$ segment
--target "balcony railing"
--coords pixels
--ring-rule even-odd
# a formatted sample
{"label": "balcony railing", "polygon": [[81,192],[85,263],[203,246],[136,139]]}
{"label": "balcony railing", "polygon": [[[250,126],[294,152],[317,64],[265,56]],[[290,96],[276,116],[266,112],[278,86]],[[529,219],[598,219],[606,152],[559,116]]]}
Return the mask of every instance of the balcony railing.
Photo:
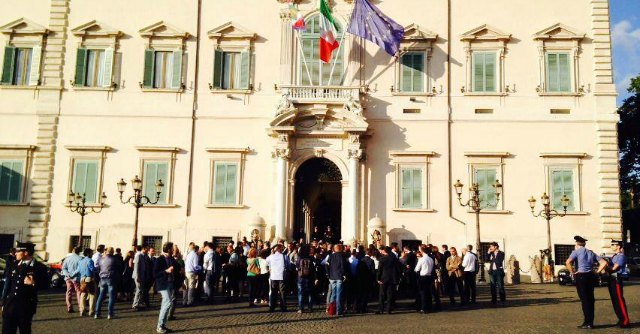
{"label": "balcony railing", "polygon": [[362,90],[362,87],[336,86],[312,86],[290,85],[284,85],[280,87],[283,96],[287,95],[289,100],[295,103],[328,103],[326,102],[343,103],[352,99],[359,102],[359,95]]}

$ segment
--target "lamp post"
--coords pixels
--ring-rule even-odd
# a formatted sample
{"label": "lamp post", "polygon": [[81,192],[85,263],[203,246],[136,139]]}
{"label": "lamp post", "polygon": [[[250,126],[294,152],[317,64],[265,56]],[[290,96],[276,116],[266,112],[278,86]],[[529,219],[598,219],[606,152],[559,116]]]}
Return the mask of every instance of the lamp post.
{"label": "lamp post", "polygon": [[81,217],[79,237],[77,246],[82,247],[83,232],[84,226],[84,217],[90,213],[100,213],[104,207],[105,202],[107,197],[105,193],[102,193],[101,198],[99,209],[96,210],[94,207],[86,205],[86,194],[74,193],[71,189],[68,194],[68,200],[70,211],[78,213]]}
{"label": "lamp post", "polygon": [[481,250],[480,225],[480,212],[484,209],[488,207],[497,205],[499,201],[502,190],[502,185],[497,179],[493,185],[492,185],[495,190],[496,198],[496,203],[487,203],[480,198],[480,192],[478,183],[474,183],[469,187],[470,194],[470,198],[465,202],[462,201],[462,190],[464,186],[458,179],[454,186],[459,202],[462,207],[468,207],[475,212],[476,218],[476,246],[480,268],[480,275],[479,282],[485,282],[484,258],[483,254],[480,254]]}
{"label": "lamp post", "polygon": [[134,232],[132,244],[133,246],[137,246],[138,223],[139,209],[148,204],[157,204],[164,186],[161,179],[155,183],[155,187],[156,197],[154,202],[142,193],[143,181],[136,175],[134,179],[131,180],[134,194],[125,201],[123,199],[123,195],[127,183],[122,178],[117,184],[118,191],[120,194],[120,200],[122,204],[132,204],[136,209],[134,227]]}
{"label": "lamp post", "polygon": [[[553,218],[566,216],[570,200],[566,195],[563,195],[560,201],[563,208],[563,213],[560,213],[554,209],[551,208],[551,201],[549,196],[544,192],[541,199],[543,206],[542,210],[535,214],[536,199],[532,195],[528,200],[532,215],[535,217],[541,217],[546,220],[547,226],[547,252],[550,261],[552,255],[551,234],[550,222]],[[541,280],[543,280],[543,274],[541,270]]]}

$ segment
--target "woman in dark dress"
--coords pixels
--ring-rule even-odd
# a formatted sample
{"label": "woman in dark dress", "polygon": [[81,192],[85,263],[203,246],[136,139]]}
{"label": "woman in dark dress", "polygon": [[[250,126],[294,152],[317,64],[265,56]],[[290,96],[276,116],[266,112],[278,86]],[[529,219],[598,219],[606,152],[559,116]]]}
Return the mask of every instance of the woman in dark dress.
{"label": "woman in dark dress", "polygon": [[134,266],[133,260],[134,260],[134,251],[128,251],[126,256],[123,262],[122,287],[122,293],[127,302],[132,300],[134,288],[134,283],[132,277],[133,270]]}

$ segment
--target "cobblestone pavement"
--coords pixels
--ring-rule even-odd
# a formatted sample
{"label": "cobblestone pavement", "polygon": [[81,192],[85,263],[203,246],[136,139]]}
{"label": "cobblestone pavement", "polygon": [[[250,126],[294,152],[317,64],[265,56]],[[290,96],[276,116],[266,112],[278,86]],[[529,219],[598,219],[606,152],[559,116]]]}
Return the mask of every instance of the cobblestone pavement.
{"label": "cobblestone pavement", "polygon": [[[582,321],[580,306],[574,287],[561,287],[557,285],[536,285],[524,284],[508,287],[507,292],[508,301],[504,307],[492,308],[488,300],[488,286],[480,286],[478,303],[474,306],[449,308],[448,303],[444,302],[444,312],[422,315],[411,310],[408,300],[399,300],[398,311],[391,315],[350,315],[340,318],[328,318],[321,309],[313,313],[296,314],[293,298],[289,299],[289,313],[267,313],[267,307],[247,308],[246,303],[224,304],[177,309],[176,320],[169,322],[168,327],[176,332],[191,333],[345,333],[462,333],[566,333],[582,332],[575,327]],[[82,318],[77,313],[66,314],[63,292],[50,292],[40,297],[40,303],[33,327],[33,333],[63,333],[67,334],[102,333],[154,333],[158,312],[159,295],[153,299],[154,308],[148,311],[134,312],[130,309],[130,303],[117,303],[115,320]],[[625,293],[633,328],[622,331],[613,326],[616,320],[606,288],[596,288],[596,332],[607,333],[640,333],[640,281],[625,286]],[[103,309],[106,312],[106,302]]]}

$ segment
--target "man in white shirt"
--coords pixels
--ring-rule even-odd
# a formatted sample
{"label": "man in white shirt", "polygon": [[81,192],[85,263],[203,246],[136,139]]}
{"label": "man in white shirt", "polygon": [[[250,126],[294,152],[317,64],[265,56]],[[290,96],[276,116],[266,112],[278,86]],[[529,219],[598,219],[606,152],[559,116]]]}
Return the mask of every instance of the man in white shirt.
{"label": "man in white shirt", "polygon": [[463,303],[469,303],[467,302],[476,303],[476,276],[478,265],[477,256],[468,249],[469,245],[468,247],[462,249],[463,259],[462,261],[463,273],[464,290]]}
{"label": "man in white shirt", "polygon": [[282,253],[283,249],[282,245],[279,244],[275,246],[274,253],[267,257],[266,261],[269,268],[270,278],[270,284],[271,290],[269,306],[269,313],[274,311],[276,304],[276,297],[279,297],[281,311],[286,313],[286,306],[284,288],[285,290],[284,277],[288,258]]}
{"label": "man in white shirt", "polygon": [[431,249],[424,244],[419,247],[421,256],[414,270],[418,276],[418,285],[420,297],[420,307],[419,312],[424,314],[432,311],[432,295],[434,280],[433,274],[434,270],[434,260],[430,257]]}
{"label": "man in white shirt", "polygon": [[203,269],[205,272],[205,292],[207,295],[207,303],[212,304],[214,300],[215,274],[215,265],[216,255],[211,244],[207,242],[204,248],[205,252],[204,259]]}

